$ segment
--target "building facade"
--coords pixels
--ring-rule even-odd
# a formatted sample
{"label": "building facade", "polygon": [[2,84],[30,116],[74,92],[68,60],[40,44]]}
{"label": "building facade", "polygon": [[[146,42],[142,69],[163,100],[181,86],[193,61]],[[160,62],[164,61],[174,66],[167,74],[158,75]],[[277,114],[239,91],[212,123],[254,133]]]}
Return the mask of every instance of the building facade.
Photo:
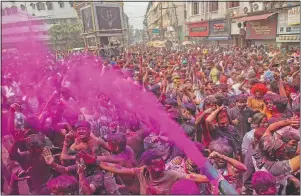
{"label": "building facade", "polygon": [[175,42],[184,40],[185,32],[185,2],[163,1],[154,1],[149,3],[146,11],[145,18],[145,23],[148,34],[149,40],[166,40],[175,41]]}
{"label": "building facade", "polygon": [[26,37],[30,34],[33,34],[41,40],[50,45],[49,39],[50,41],[49,35],[48,37],[47,32],[54,24],[76,23],[78,20],[77,14],[74,8],[72,3],[66,2],[52,2],[48,1],[42,2],[20,2],[8,1],[6,2],[2,2],[1,12],[2,18],[2,42],[4,47],[7,46],[7,47],[12,46],[19,41],[21,37]]}
{"label": "building facade", "polygon": [[280,46],[281,45],[297,45],[300,41],[300,27],[300,2],[288,2],[284,1],[270,2],[260,2],[252,1],[248,2],[242,1],[232,1],[224,2],[212,1],[210,2],[186,2],[187,13],[186,26],[186,39],[199,41],[203,43],[235,45],[241,46],[250,45],[266,45],[271,44]]}

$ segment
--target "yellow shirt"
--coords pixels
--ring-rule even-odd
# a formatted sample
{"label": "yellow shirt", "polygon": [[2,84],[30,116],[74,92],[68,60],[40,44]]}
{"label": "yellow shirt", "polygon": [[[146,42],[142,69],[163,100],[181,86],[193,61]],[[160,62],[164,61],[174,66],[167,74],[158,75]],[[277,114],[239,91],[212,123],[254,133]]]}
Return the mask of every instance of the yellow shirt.
{"label": "yellow shirt", "polygon": [[254,110],[257,110],[264,114],[266,113],[266,106],[263,100],[259,100],[252,97],[249,97],[247,102],[248,106]]}

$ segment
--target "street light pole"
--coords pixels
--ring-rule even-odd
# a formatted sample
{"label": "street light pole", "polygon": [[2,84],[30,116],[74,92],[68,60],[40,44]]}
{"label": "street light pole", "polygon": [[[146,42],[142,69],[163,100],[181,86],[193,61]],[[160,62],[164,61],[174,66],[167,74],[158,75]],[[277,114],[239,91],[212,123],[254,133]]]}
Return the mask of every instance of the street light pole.
{"label": "street light pole", "polygon": [[161,17],[161,36],[162,42],[164,40],[164,36],[163,27],[163,13],[162,2],[160,3]]}

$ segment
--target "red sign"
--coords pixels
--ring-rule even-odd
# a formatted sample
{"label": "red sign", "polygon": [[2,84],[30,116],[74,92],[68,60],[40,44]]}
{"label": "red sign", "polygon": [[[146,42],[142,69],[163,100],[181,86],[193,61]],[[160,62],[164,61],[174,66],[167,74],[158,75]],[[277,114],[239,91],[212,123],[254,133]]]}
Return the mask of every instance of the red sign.
{"label": "red sign", "polygon": [[269,18],[264,20],[252,21],[247,22],[246,31],[246,39],[276,39],[277,27],[277,21],[275,17],[271,17]]}
{"label": "red sign", "polygon": [[213,27],[214,32],[224,31],[225,27],[225,24],[223,23],[216,23],[218,24],[214,24]]}
{"label": "red sign", "polygon": [[207,37],[209,34],[209,23],[207,22],[197,22],[199,23],[188,24],[189,30],[189,36],[194,37]]}

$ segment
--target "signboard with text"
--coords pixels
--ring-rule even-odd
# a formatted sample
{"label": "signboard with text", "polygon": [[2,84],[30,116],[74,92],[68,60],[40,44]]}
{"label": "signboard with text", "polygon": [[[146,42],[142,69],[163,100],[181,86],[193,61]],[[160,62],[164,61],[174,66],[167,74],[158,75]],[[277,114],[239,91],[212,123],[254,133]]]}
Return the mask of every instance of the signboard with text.
{"label": "signboard with text", "polygon": [[275,17],[271,17],[265,20],[251,21],[247,22],[246,31],[246,39],[274,39],[276,38],[277,28],[277,21]]}
{"label": "signboard with text", "polygon": [[300,6],[296,6],[298,7],[294,7],[288,10],[288,25],[299,25],[300,23]]}
{"label": "signboard with text", "polygon": [[209,26],[208,22],[197,22],[199,23],[188,24],[189,30],[189,36],[192,37],[207,37],[209,34]]}
{"label": "signboard with text", "polygon": [[152,32],[153,33],[157,34],[161,32],[160,31],[159,29],[153,29]]}
{"label": "signboard with text", "polygon": [[230,34],[228,24],[227,26],[227,21],[225,20],[219,20],[217,21],[210,21],[209,25],[210,29],[209,34],[210,32],[210,36],[228,36]]}

